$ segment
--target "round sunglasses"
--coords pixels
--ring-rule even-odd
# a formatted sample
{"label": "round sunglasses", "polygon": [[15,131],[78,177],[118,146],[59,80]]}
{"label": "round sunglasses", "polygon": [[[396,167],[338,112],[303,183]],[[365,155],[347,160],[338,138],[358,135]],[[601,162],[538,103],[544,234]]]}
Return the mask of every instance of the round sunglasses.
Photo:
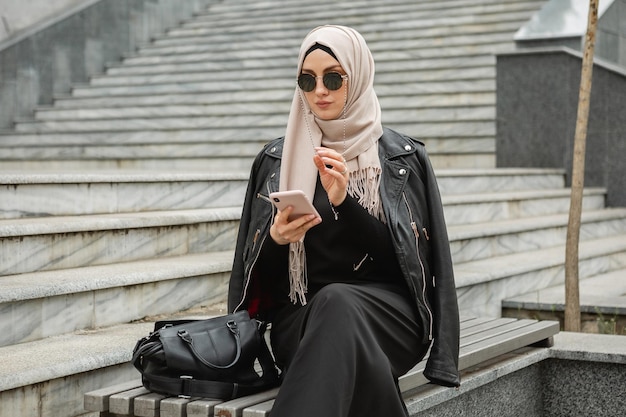
{"label": "round sunglasses", "polygon": [[315,89],[318,78],[322,78],[323,83],[326,88],[333,91],[340,89],[342,85],[344,79],[348,79],[348,75],[343,75],[339,73],[335,72],[330,72],[320,76],[314,76],[306,73],[300,74],[297,80],[298,86],[305,92],[310,92]]}

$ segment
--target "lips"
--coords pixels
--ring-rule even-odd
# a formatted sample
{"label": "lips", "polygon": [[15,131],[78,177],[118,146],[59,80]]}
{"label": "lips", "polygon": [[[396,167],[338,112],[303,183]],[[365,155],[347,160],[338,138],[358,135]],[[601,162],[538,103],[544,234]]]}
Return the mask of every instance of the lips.
{"label": "lips", "polygon": [[330,106],[331,104],[330,102],[322,101],[318,101],[317,103],[316,101],[316,106],[320,108],[324,109]]}

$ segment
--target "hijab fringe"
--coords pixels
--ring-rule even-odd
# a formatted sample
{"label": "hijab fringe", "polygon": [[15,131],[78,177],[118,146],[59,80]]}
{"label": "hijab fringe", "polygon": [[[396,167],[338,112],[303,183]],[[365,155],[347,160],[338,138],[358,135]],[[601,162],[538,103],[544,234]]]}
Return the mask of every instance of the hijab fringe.
{"label": "hijab fringe", "polygon": [[295,304],[299,301],[302,306],[307,304],[306,296],[307,290],[306,256],[303,238],[302,240],[290,244],[289,251],[289,270],[290,288],[289,297],[292,303]]}
{"label": "hijab fringe", "polygon": [[[350,174],[350,178],[348,188],[348,193],[360,203],[368,212],[368,213],[384,223],[386,223],[379,195],[380,173],[380,169],[370,167]],[[306,294],[307,290],[306,254],[304,242],[305,241],[301,240],[290,244],[289,251],[289,273],[290,287],[289,298],[294,305],[298,302],[303,306],[307,304]]]}
{"label": "hijab fringe", "polygon": [[381,169],[377,167],[367,167],[367,168],[351,173],[348,185],[348,193],[353,197],[357,199],[360,205],[366,209],[370,215],[385,223],[386,221],[380,198],[379,190]]}

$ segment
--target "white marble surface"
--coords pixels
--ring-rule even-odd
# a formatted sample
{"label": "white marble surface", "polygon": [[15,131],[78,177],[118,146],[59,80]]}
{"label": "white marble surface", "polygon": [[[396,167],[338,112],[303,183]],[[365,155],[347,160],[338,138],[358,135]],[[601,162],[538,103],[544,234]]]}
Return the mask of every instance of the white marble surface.
{"label": "white marble surface", "polygon": [[45,173],[4,174],[0,171],[0,219],[51,216],[78,215],[102,213],[119,213],[166,210],[193,209],[215,207],[241,207],[248,179],[238,178],[236,173],[232,175],[233,179],[214,177],[206,174],[198,175],[178,173],[174,175],[154,174],[97,174]]}
{"label": "white marble surface", "polygon": [[[466,315],[500,317],[501,300],[528,293],[538,289],[545,288],[563,283],[564,277],[564,246],[554,247],[491,259],[455,265],[455,274],[460,312]],[[582,279],[626,267],[626,238],[623,234],[614,237],[582,242],[580,246],[580,265],[579,274]]]}
{"label": "white marble surface", "polygon": [[77,330],[99,328],[139,320],[147,316],[170,314],[195,307],[218,304],[225,300],[232,261],[232,251],[220,253],[177,256],[150,261],[129,262],[121,264],[32,273],[4,277],[3,293],[0,299],[0,346],[4,346],[31,341],[72,332]]}
{"label": "white marble surface", "polygon": [[184,254],[226,250],[232,249],[236,238],[240,208],[226,209],[180,210],[172,212],[135,213],[74,217],[55,217],[51,219],[13,219],[0,221],[0,275],[5,275],[36,271],[68,268]]}

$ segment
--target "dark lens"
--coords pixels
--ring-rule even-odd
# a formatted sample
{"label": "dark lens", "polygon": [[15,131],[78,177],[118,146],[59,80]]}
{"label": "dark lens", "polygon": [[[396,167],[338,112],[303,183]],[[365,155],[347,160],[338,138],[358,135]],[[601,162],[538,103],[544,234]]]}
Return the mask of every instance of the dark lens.
{"label": "dark lens", "polygon": [[343,80],[341,74],[334,72],[330,72],[332,73],[328,73],[323,76],[323,82],[326,87],[330,90],[338,90],[342,85]]}
{"label": "dark lens", "polygon": [[309,74],[301,74],[298,78],[298,84],[301,89],[306,92],[309,92],[315,90],[316,78]]}

